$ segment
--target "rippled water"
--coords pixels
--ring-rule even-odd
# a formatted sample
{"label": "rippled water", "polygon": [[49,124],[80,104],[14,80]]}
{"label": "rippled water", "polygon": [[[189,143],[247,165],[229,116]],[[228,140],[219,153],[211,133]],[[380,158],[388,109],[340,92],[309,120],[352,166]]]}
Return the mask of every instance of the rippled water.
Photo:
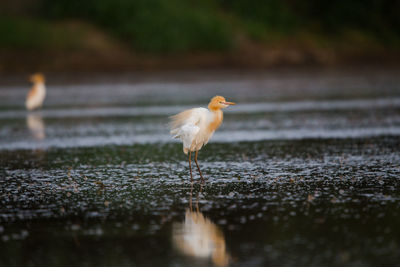
{"label": "rippled water", "polygon": [[[125,75],[88,78],[70,82],[60,78],[49,79],[47,100],[43,111],[27,113],[23,107],[26,88],[12,79],[0,86],[0,266],[227,266],[399,266],[400,258],[400,76],[396,71],[360,71],[356,72],[250,73],[229,72],[149,74],[143,77]],[[220,94],[239,104],[226,110],[224,122],[209,144],[198,155],[206,181],[202,185],[196,171],[195,183],[191,186],[186,158],[179,143],[170,139],[167,128],[168,116],[188,107],[204,106],[214,94]]]}

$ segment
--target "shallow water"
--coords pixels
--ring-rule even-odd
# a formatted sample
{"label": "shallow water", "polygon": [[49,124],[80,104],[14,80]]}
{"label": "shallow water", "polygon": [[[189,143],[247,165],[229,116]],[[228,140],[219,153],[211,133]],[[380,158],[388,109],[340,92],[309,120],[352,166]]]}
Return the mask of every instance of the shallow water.
{"label": "shallow water", "polygon": [[[228,72],[155,74],[136,81],[124,75],[106,77],[68,82],[60,78],[49,81],[48,97],[43,111],[28,113],[22,108],[26,88],[13,82],[0,86],[0,266],[214,266],[400,266],[400,246],[400,75],[394,71],[359,72],[247,73]],[[188,107],[203,105],[217,92],[239,104],[226,110],[224,122],[209,144],[198,155],[206,181],[202,184],[195,170],[195,183],[191,185],[185,156],[179,143],[170,139],[167,128],[168,116]]]}

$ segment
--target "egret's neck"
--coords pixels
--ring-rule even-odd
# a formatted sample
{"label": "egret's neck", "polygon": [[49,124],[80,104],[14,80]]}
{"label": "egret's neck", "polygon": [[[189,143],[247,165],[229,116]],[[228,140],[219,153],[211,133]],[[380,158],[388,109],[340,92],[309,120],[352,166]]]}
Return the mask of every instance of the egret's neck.
{"label": "egret's neck", "polygon": [[210,110],[213,114],[213,119],[209,125],[208,128],[210,132],[214,132],[221,124],[223,120],[223,113],[221,109],[210,109]]}

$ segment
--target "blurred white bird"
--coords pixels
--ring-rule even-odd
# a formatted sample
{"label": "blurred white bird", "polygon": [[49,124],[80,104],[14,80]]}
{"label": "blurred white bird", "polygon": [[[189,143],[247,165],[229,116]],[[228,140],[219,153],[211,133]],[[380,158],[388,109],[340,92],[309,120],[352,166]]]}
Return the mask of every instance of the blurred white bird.
{"label": "blurred white bird", "polygon": [[34,84],[32,88],[29,92],[27,96],[25,105],[28,110],[32,110],[37,108],[42,107],[46,94],[45,81],[43,74],[39,73],[35,74],[30,77],[30,81]]}
{"label": "blurred white bird", "polygon": [[223,113],[221,109],[228,107],[230,105],[235,105],[235,103],[226,101],[224,97],[220,96],[216,96],[211,99],[207,109],[205,108],[195,108],[184,111],[171,117],[170,126],[171,130],[170,132],[173,136],[175,138],[181,139],[183,143],[183,150],[185,154],[189,154],[189,164],[191,181],[193,181],[191,165],[191,153],[195,151],[195,161],[202,180],[204,179],[197,161],[198,152],[203,146],[207,144],[212,135],[222,122],[223,118]]}

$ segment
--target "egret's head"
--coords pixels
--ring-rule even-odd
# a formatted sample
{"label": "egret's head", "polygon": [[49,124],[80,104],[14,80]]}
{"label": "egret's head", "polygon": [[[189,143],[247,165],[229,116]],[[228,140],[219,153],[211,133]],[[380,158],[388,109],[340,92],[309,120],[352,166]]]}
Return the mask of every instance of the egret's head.
{"label": "egret's head", "polygon": [[225,98],[221,96],[216,96],[212,98],[208,106],[210,110],[216,110],[220,109],[225,108],[231,105],[235,105],[235,103],[233,102],[227,102]]}
{"label": "egret's head", "polygon": [[29,77],[29,81],[33,83],[44,83],[45,81],[44,75],[40,73],[35,73],[37,74],[34,74]]}

